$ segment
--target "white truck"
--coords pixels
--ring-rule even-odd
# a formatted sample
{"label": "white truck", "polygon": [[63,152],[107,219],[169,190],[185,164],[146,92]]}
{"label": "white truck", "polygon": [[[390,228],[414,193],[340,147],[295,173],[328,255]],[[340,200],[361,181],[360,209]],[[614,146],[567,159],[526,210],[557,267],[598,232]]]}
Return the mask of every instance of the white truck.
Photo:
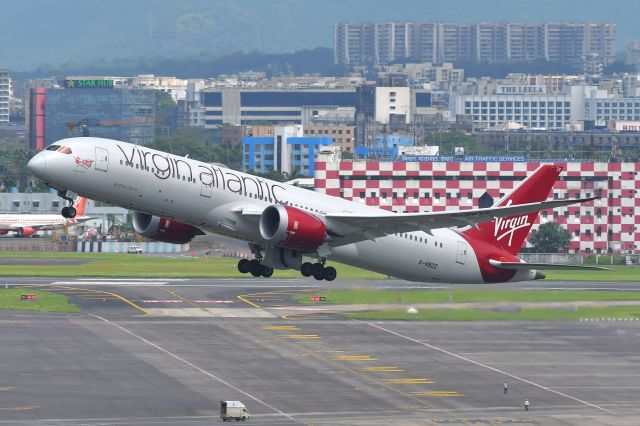
{"label": "white truck", "polygon": [[223,421],[232,420],[240,421],[240,420],[244,421],[249,419],[249,414],[244,404],[240,401],[220,401],[221,406],[220,411],[220,416]]}

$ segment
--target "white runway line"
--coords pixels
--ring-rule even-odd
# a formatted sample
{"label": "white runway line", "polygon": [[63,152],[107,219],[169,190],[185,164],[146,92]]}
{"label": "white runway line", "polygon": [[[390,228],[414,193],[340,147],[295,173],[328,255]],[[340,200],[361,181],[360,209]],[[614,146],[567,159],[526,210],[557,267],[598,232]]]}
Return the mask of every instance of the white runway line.
{"label": "white runway line", "polygon": [[168,350],[144,338],[124,327],[109,320],[94,314],[89,314],[89,315],[115,327],[126,333],[151,346],[177,360],[208,377],[235,390],[240,393],[292,421],[296,420],[290,415],[276,408],[232,384],[203,369]]}
{"label": "white runway line", "polygon": [[411,341],[446,354],[468,362],[473,364],[496,372],[507,376],[522,382],[535,386],[539,388],[556,394],[573,400],[582,404],[592,407],[610,414],[615,414],[612,412],[602,407],[577,398],[572,396],[555,390],[525,379],[507,372],[498,369],[481,363],[471,359],[432,345],[393,331],[372,323],[365,322],[370,326],[394,335]]}

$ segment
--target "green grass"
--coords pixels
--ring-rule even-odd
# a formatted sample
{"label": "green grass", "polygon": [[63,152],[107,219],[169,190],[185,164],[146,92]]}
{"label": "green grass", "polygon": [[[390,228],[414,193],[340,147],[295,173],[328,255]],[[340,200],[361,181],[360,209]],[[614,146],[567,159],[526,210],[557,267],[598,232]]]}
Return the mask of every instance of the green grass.
{"label": "green grass", "polygon": [[[89,261],[83,264],[61,265],[0,265],[0,276],[46,276],[53,277],[57,276],[74,277],[157,277],[180,278],[235,278],[248,276],[237,271],[237,259],[212,257],[207,259],[186,257],[170,258],[143,255],[74,253],[2,253],[1,257],[20,258],[46,258],[85,259]],[[341,279],[351,280],[358,279],[375,279],[386,278],[386,276],[357,268],[332,262],[330,264],[335,266]],[[274,278],[301,278],[299,271],[288,270],[284,271],[276,270],[273,275]]]}
{"label": "green grass", "polygon": [[514,312],[464,309],[436,310],[425,309],[419,310],[417,314],[410,314],[403,310],[377,311],[361,312],[349,314],[350,318],[366,320],[418,320],[441,321],[484,321],[507,320],[548,321],[559,321],[576,320],[590,318],[625,318],[634,319],[640,317],[640,306],[623,306],[619,307],[582,307],[572,310],[541,308],[529,308]]}
{"label": "green grass", "polygon": [[[400,303],[407,304],[430,303],[467,303],[478,302],[482,303],[511,302],[529,302],[533,303],[581,301],[619,301],[640,300],[640,292],[632,291],[552,291],[536,290],[532,291],[520,290],[489,290],[485,289],[475,290],[391,290],[383,291],[367,289],[352,289],[324,292],[316,294],[327,298],[325,303],[345,305],[356,304],[387,304]],[[307,296],[296,296],[297,300],[302,303],[311,303]]]}
{"label": "green grass", "polygon": [[[59,312],[79,312],[80,310],[77,306],[68,302],[68,298],[63,295],[29,289],[0,289],[0,310],[23,310],[36,311]],[[38,297],[36,301],[25,301],[20,299],[22,294],[34,294]]]}
{"label": "green grass", "polygon": [[606,282],[636,282],[640,281],[640,268],[631,266],[611,265],[602,264],[598,266],[601,266],[612,269],[612,271],[585,270],[556,270],[542,271],[546,276],[546,280],[557,281],[583,281]]}
{"label": "green grass", "polygon": [[[24,252],[2,252],[0,258],[34,258],[83,259],[89,261],[84,265],[0,265],[0,276],[57,276],[80,277],[84,276],[119,277],[134,277],[138,276],[184,278],[230,278],[247,276],[238,273],[236,269],[237,259],[212,257],[208,259],[184,257],[172,258],[118,254],[63,252],[58,253]],[[616,265],[612,266],[606,265],[615,271],[545,271],[548,280],[569,281],[606,281],[633,282],[640,281],[640,268]],[[338,269],[339,279],[349,280],[382,279],[384,275],[332,262],[328,262]],[[301,278],[298,271],[282,271],[276,270],[273,278]]]}

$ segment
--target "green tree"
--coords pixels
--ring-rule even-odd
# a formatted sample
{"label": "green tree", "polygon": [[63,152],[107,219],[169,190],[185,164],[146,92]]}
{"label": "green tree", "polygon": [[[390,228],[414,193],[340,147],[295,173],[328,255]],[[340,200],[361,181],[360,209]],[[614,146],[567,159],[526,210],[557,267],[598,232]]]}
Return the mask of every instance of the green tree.
{"label": "green tree", "polygon": [[537,231],[534,231],[529,241],[536,252],[547,253],[557,253],[561,251],[566,251],[571,239],[571,234],[557,222],[548,222],[539,226]]}
{"label": "green tree", "polygon": [[163,136],[173,134],[176,129],[177,105],[168,93],[156,89],[155,94],[155,132],[156,136]]}
{"label": "green tree", "polygon": [[241,146],[234,146],[229,144],[221,145],[211,144],[211,133],[205,129],[190,127],[186,127],[172,135],[157,137],[152,144],[148,144],[147,147],[171,153],[178,156],[186,156],[203,162],[224,164],[233,169],[240,170],[242,166],[241,162],[242,158],[242,150]]}
{"label": "green tree", "polygon": [[423,144],[431,146],[440,146],[440,155],[454,155],[454,151],[455,147],[465,147],[465,154],[472,154],[477,153],[477,145],[475,136],[467,134],[463,132],[457,131],[455,132],[441,132],[428,135],[423,138]]}
{"label": "green tree", "polygon": [[9,144],[0,146],[0,190],[7,191],[12,187],[16,187],[23,192],[28,188],[35,192],[44,191],[48,188],[44,183],[30,174],[26,166],[28,162],[38,151],[28,149],[22,144]]}

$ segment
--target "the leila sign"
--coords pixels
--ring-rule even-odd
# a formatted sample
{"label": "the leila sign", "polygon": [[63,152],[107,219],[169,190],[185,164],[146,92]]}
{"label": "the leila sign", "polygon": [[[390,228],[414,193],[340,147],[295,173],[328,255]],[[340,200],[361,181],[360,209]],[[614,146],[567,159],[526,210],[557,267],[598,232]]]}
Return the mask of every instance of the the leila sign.
{"label": "the leila sign", "polygon": [[524,94],[547,94],[547,89],[546,85],[497,85],[495,93],[499,95]]}

